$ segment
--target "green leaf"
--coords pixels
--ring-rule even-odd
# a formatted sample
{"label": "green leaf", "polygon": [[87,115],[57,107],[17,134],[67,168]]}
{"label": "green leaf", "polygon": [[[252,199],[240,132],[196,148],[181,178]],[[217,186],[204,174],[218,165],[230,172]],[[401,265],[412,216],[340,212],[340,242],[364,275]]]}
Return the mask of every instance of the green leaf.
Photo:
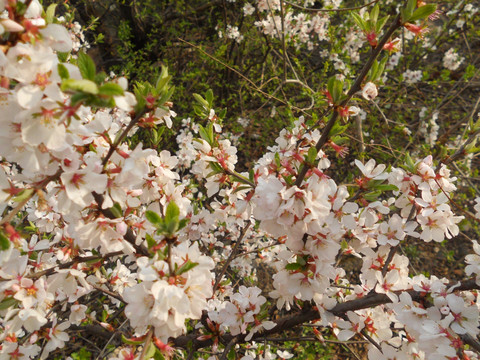
{"label": "green leaf", "polygon": [[55,12],[57,4],[52,4],[50,5],[49,5],[46,11],[46,17],[45,17],[47,24],[49,24],[53,23],[55,16]]}
{"label": "green leaf", "polygon": [[376,189],[382,191],[382,192],[389,191],[397,191],[399,190],[398,187],[392,184],[381,184],[377,186],[376,185]]}
{"label": "green leaf", "polygon": [[358,14],[354,12],[353,11],[352,16],[356,24],[360,27],[362,31],[365,31],[366,29],[366,25],[362,17]]}
{"label": "green leaf", "polygon": [[405,168],[412,173],[415,173],[416,169],[415,163],[414,162],[408,153],[405,156]]}
{"label": "green leaf", "polygon": [[94,62],[91,58],[90,56],[83,52],[79,52],[78,54],[77,65],[83,78],[86,79],[93,81],[95,80],[96,71],[96,67]]}
{"label": "green leaf", "polygon": [[69,72],[65,65],[64,65],[60,63],[57,66],[58,73],[62,80],[68,79],[70,76],[69,77]]}
{"label": "green leaf", "polygon": [[93,95],[91,95],[84,93],[79,92],[72,95],[70,100],[72,106],[76,105],[81,102],[85,102]]}
{"label": "green leaf", "polygon": [[307,262],[305,258],[301,256],[297,256],[297,263],[303,266],[304,266],[308,263]]}
{"label": "green leaf", "polygon": [[165,221],[168,222],[174,220],[178,220],[180,212],[178,207],[174,201],[170,201],[168,205],[166,210]]}
{"label": "green leaf", "polygon": [[153,343],[150,343],[145,354],[144,360],[145,359],[151,359],[153,357],[156,352],[157,348],[156,347]]}
{"label": "green leaf", "polygon": [[403,9],[402,10],[402,20],[407,23],[413,14],[417,4],[417,0],[408,0],[407,6]]}
{"label": "green leaf", "polygon": [[188,224],[189,220],[188,218],[184,218],[179,221],[178,230],[181,230],[182,229]]}
{"label": "green leaf", "polygon": [[84,348],[83,348],[76,352],[71,354],[72,359],[75,360],[90,360],[92,359],[92,355],[89,351]]}
{"label": "green leaf", "polygon": [[175,272],[176,275],[180,275],[192,269],[198,265],[200,263],[196,263],[189,260],[187,260],[183,265],[178,268]]}
{"label": "green leaf", "polygon": [[67,80],[63,80],[61,87],[62,91],[70,90],[71,91],[82,91],[82,92],[96,95],[99,92],[98,87],[96,83],[92,81],[84,79],[80,80],[70,79],[65,79]]}
{"label": "green leaf", "polygon": [[373,192],[366,193],[364,196],[364,197],[367,201],[372,202],[378,200],[378,198],[381,194],[381,191],[371,191]]}
{"label": "green leaf", "polygon": [[109,209],[115,217],[115,218],[119,218],[123,217],[123,212],[119,203],[117,202]]}
{"label": "green leaf", "polygon": [[131,345],[139,345],[144,343],[146,341],[142,340],[133,340],[129,339],[122,334],[121,333],[121,338],[122,342]]}
{"label": "green leaf", "polygon": [[306,159],[309,164],[314,164],[318,154],[317,150],[315,146],[313,146],[309,148],[307,156],[307,159]]}
{"label": "green leaf", "polygon": [[370,19],[374,25],[376,23],[378,18],[379,12],[379,7],[377,3],[373,8],[370,13]]}
{"label": "green leaf", "polygon": [[434,4],[427,4],[420,7],[413,13],[408,20],[408,22],[412,22],[426,18],[436,11],[438,5]]}
{"label": "green leaf", "polygon": [[145,214],[146,217],[148,221],[152,224],[157,227],[163,226],[164,225],[164,221],[160,215],[153,211],[147,210]]}
{"label": "green leaf", "polygon": [[278,152],[276,152],[274,156],[275,162],[278,168],[282,167],[281,166],[281,162],[280,157]]}
{"label": "green leaf", "polygon": [[200,95],[196,93],[194,93],[193,96],[198,103],[206,109],[209,109],[209,105],[207,101]]}
{"label": "green leaf", "polygon": [[0,233],[0,250],[3,251],[9,249],[10,245],[10,242],[8,238],[1,232]]}
{"label": "green leaf", "polygon": [[334,103],[334,104],[338,104],[340,101],[342,97],[343,93],[343,82],[339,80],[334,76],[331,76],[328,81],[327,88],[331,96]]}
{"label": "green leaf", "polygon": [[391,17],[388,15],[382,18],[378,21],[377,21],[375,29],[377,34],[380,33],[380,32],[385,25],[388,20]]}
{"label": "green leaf", "polygon": [[124,91],[122,87],[120,85],[113,83],[108,83],[101,85],[99,89],[99,95],[116,96],[120,96],[124,95]]}
{"label": "green leaf", "polygon": [[17,196],[13,198],[13,201],[17,202],[21,202],[26,200],[30,198],[33,194],[35,190],[33,189],[23,189]]}
{"label": "green leaf", "polygon": [[148,248],[151,248],[157,245],[157,243],[153,237],[151,235],[147,234],[146,233],[145,238],[147,242]]}
{"label": "green leaf", "polygon": [[304,267],[301,264],[297,263],[290,263],[285,266],[286,271],[287,270],[292,271],[296,271],[301,269]]}
{"label": "green leaf", "polygon": [[166,210],[165,221],[165,230],[167,234],[172,235],[178,230],[180,222],[179,219],[179,209],[177,205],[176,205],[174,201],[171,201],[168,205]]}
{"label": "green leaf", "polygon": [[200,137],[204,140],[210,145],[212,145],[211,141],[209,137],[209,135],[207,131],[202,125],[198,125],[199,127],[199,133]]}
{"label": "green leaf", "polygon": [[329,134],[331,138],[332,138],[343,133],[348,129],[349,125],[349,124],[341,126],[337,121],[331,130]]}
{"label": "green leaf", "polygon": [[206,101],[207,101],[210,108],[212,107],[213,101],[213,92],[210,88],[206,93]]}
{"label": "green leaf", "polygon": [[160,92],[166,90],[168,82],[171,80],[171,76],[168,75],[168,68],[162,65],[161,70],[161,72],[157,80],[155,88]]}
{"label": "green leaf", "polygon": [[0,303],[0,310],[5,310],[13,306],[17,303],[18,303],[18,300],[17,300],[12,297],[5,297]]}

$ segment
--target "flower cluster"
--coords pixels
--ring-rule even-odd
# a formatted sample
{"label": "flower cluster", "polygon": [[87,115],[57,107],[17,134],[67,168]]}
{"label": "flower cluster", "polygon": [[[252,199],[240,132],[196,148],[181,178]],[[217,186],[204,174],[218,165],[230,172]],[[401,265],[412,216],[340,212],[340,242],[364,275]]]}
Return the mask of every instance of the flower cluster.
{"label": "flower cluster", "polygon": [[[451,206],[457,181],[445,163],[436,163],[431,155],[415,162],[408,154],[400,165],[346,157],[348,150],[343,134],[350,115],[360,115],[360,108],[346,104],[356,92],[371,103],[379,94],[378,82],[386,62],[370,62],[377,70],[364,74],[353,91],[349,91],[348,70],[338,54],[326,54],[341,73],[329,80],[325,114],[332,113],[324,128],[302,116],[286,127],[249,172],[237,172],[238,154],[232,137],[223,132],[224,113],[214,111],[212,93],[196,97],[195,113],[202,118],[197,124],[190,118],[180,121],[176,153],[125,141],[141,128],[155,130],[174,127],[169,73],[164,67],[155,85],[139,81],[131,94],[127,80],[98,72],[92,60],[72,45],[72,36],[52,14],[54,7],[44,12],[38,0],[28,2],[0,1],[4,16],[0,21],[0,36],[6,40],[0,52],[0,159],[0,227],[0,358],[27,359],[51,357],[71,340],[73,332],[91,329],[112,339],[122,331],[125,344],[109,355],[112,360],[172,356],[175,347],[191,351],[210,346],[214,352],[225,349],[224,358],[235,344],[245,360],[262,351],[265,359],[292,357],[291,353],[252,343],[264,333],[280,332],[296,325],[296,314],[276,321],[270,318],[274,306],[282,312],[300,311],[299,318],[329,329],[342,342],[358,335],[370,340],[369,358],[441,359],[471,356],[463,343],[478,336],[479,299],[476,291],[480,285],[480,246],[473,240],[473,253],[466,256],[465,274],[476,278],[457,283],[431,276],[409,274],[409,258],[397,250],[410,239],[439,243],[457,236],[463,216],[456,215]],[[305,16],[277,0],[260,0],[243,6],[244,15],[261,14],[256,25],[264,34],[297,45],[327,40],[330,17],[322,13]],[[357,60],[365,39],[371,48],[377,47],[382,26],[374,31],[357,30],[347,41],[347,52]],[[437,139],[438,115],[436,111],[423,134],[432,147]],[[349,183],[336,178],[335,156],[352,169]],[[350,278],[342,263],[352,255],[359,261],[360,275]],[[356,14],[366,28],[377,20],[379,8]],[[270,287],[249,286],[258,280],[261,266],[268,267]],[[410,1],[410,17],[433,10],[422,2]],[[244,39],[237,27],[229,26],[225,35],[239,43]],[[407,70],[403,79],[410,84],[419,80],[422,72]],[[425,26],[403,23],[410,30],[423,35]],[[480,198],[476,198],[474,217],[480,217]],[[325,7],[339,7],[342,1],[325,1]],[[249,121],[239,117],[238,123],[247,128]],[[395,51],[395,45],[388,45],[383,52]],[[240,346],[252,341],[249,349]]]}

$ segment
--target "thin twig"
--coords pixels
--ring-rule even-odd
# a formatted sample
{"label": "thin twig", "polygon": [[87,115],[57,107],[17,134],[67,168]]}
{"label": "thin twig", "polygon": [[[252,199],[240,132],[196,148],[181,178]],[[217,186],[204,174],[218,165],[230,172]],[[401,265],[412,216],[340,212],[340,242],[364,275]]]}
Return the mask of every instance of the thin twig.
{"label": "thin twig", "polygon": [[378,2],[380,0],[374,0],[364,5],[354,7],[337,9],[322,9],[308,8],[292,3],[288,1],[283,1],[286,3],[292,6],[292,7],[300,9],[304,11],[319,12],[341,12],[354,10],[358,10],[369,6],[374,4]]}
{"label": "thin twig", "polygon": [[221,271],[217,276],[214,286],[213,287],[212,294],[213,296],[218,287],[222,278],[226,271],[230,263],[234,258],[243,239],[247,231],[251,224],[250,220],[247,223],[241,231],[240,235],[235,245],[225,263]]}
{"label": "thin twig", "polygon": [[287,102],[269,94],[265,92],[251,80],[239,71],[222,61],[215,57],[211,55],[199,47],[185,40],[178,38],[178,40],[187,44],[213,60],[224,66],[232,71],[245,80],[249,84],[258,92],[270,99],[273,99],[285,105],[290,107],[295,110],[302,112],[306,116],[311,117],[311,115],[305,112],[301,109],[292,105],[288,104]]}
{"label": "thin twig", "polygon": [[110,147],[108,152],[106,156],[102,161],[102,166],[105,166],[112,155],[117,148],[119,144],[123,141],[130,131],[138,122],[148,111],[146,107],[136,114],[135,118],[132,119],[128,125],[124,130],[122,133]]}
{"label": "thin twig", "polygon": [[153,326],[149,331],[146,338],[142,351],[140,355],[139,360],[144,360],[147,350],[151,343],[152,338],[154,329],[153,330]]}

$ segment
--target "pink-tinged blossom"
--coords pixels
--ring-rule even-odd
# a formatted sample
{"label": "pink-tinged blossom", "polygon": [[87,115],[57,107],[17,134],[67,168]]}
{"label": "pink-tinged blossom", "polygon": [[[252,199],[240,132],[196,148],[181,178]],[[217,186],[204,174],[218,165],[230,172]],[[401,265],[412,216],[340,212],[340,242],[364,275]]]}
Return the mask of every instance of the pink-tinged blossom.
{"label": "pink-tinged blossom", "polygon": [[480,282],[480,246],[476,240],[473,240],[473,249],[475,253],[474,254],[470,254],[465,257],[465,263],[466,261],[467,265],[465,268],[465,273],[469,276],[473,274],[476,274],[476,281],[478,285]]}
{"label": "pink-tinged blossom", "polygon": [[64,348],[65,344],[69,339],[69,335],[64,331],[69,328],[71,324],[67,321],[57,325],[57,318],[55,317],[53,321],[52,327],[48,331],[48,341],[45,346],[42,353],[42,357],[46,357],[50,352],[58,348]]}
{"label": "pink-tinged blossom", "polygon": [[365,84],[362,89],[362,96],[367,100],[372,100],[376,98],[378,94],[378,92],[377,88],[375,84],[371,82],[369,82]]}
{"label": "pink-tinged blossom", "polygon": [[360,170],[365,178],[369,179],[380,180],[386,179],[388,176],[388,174],[383,172],[387,166],[383,164],[379,164],[377,167],[374,159],[370,159],[365,165],[360,162],[359,160],[355,160],[355,164]]}
{"label": "pink-tinged blossom", "polygon": [[94,199],[92,193],[95,192],[101,195],[106,189],[108,177],[104,174],[95,173],[92,169],[85,168],[77,171],[65,172],[61,175],[62,184],[64,185],[67,196],[73,202],[83,207],[90,205]]}

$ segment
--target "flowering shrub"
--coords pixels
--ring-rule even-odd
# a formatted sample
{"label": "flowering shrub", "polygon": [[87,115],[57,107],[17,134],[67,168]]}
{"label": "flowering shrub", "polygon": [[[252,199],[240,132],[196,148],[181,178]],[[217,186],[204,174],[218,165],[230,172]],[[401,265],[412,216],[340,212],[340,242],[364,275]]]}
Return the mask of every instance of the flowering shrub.
{"label": "flowering shrub", "polygon": [[[194,95],[195,120],[183,119],[176,137],[178,152],[160,150],[129,141],[140,128],[149,129],[156,135],[176,122],[171,98],[175,90],[165,66],[154,83],[138,82],[129,88],[127,79],[99,73],[93,60],[79,49],[78,26],[68,32],[52,5],[45,9],[36,1],[0,1],[2,50],[0,54],[1,99],[0,166],[0,228],[0,359],[22,359],[89,356],[80,334],[89,333],[107,339],[95,356],[116,359],[156,359],[176,357],[261,359],[288,358],[295,355],[276,345],[289,329],[308,323],[319,342],[332,335],[345,344],[354,337],[367,340],[369,359],[478,359],[480,247],[473,239],[462,281],[413,272],[402,246],[415,239],[433,245],[459,239],[462,223],[474,226],[480,216],[479,197],[473,203],[457,204],[455,197],[459,190],[457,161],[477,151],[476,143],[480,128],[476,105],[448,153],[421,156],[419,151],[384,160],[370,158],[364,153],[346,163],[348,125],[361,119],[361,104],[377,104],[389,67],[396,67],[389,54],[399,50],[399,42],[420,41],[428,35],[429,18],[437,16],[436,5],[414,0],[404,1],[391,15],[383,14],[381,6],[372,4],[347,12],[356,28],[347,48],[351,63],[360,62],[363,46],[370,50],[358,74],[351,74],[338,53],[327,54],[336,72],[326,80],[317,96],[322,107],[321,116],[303,109],[292,125],[282,130],[271,147],[246,171],[241,171],[235,140],[225,134],[226,113],[215,109],[213,91]],[[243,5],[244,16],[261,15],[254,25],[260,33],[284,43],[283,56],[287,64],[286,46],[311,49],[328,35],[330,19],[328,12],[296,13],[315,2],[292,3],[279,0],[261,0]],[[438,112],[433,112],[421,133],[434,151],[438,136]],[[237,26],[231,25],[224,36],[240,45],[246,41]],[[356,278],[342,266],[350,258],[358,258],[360,271]],[[442,60],[453,71],[463,62],[451,51]],[[272,272],[268,287],[257,277],[260,263]],[[403,80],[410,85],[421,80],[421,72],[407,70]],[[348,166],[351,183],[334,177],[340,166]],[[326,1],[327,11],[342,4],[338,1]],[[300,79],[283,79],[307,87]],[[400,39],[401,30],[411,34]]]}

